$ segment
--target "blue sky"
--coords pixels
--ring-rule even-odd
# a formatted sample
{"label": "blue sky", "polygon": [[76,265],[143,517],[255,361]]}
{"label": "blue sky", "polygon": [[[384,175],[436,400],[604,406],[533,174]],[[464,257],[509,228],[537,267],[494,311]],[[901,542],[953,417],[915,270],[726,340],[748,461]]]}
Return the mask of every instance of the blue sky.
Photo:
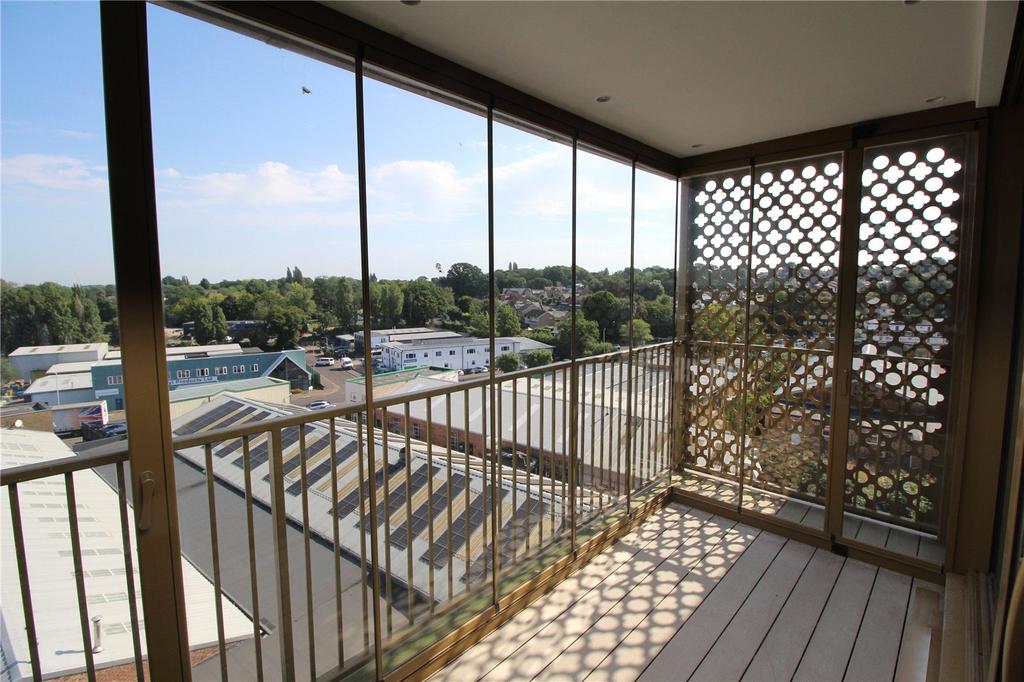
{"label": "blue sky", "polygon": [[[150,74],[163,274],[210,280],[281,276],[287,266],[299,265],[305,275],[359,275],[354,93],[354,74],[158,7],[149,6]],[[0,7],[2,23],[2,277],[17,282],[107,283],[113,280],[107,198],[98,9],[94,3],[4,3]],[[368,204],[372,271],[382,278],[429,276],[459,260],[487,266],[486,118],[367,78],[365,83]],[[571,149],[503,124],[495,124],[495,261],[499,268],[514,260],[523,267],[570,263]],[[578,249],[580,265],[592,270],[625,268],[629,260],[629,167],[581,152],[578,181]],[[640,171],[637,182],[637,265],[672,265],[674,183]]]}

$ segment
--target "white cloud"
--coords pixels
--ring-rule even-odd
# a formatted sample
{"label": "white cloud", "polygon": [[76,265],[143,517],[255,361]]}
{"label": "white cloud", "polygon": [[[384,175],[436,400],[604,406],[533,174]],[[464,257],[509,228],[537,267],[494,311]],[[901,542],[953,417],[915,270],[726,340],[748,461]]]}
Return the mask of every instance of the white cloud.
{"label": "white cloud", "polygon": [[52,190],[85,190],[105,188],[107,183],[105,175],[105,167],[89,165],[84,160],[69,156],[36,154],[22,154],[3,159],[0,170],[5,188],[22,187]]}
{"label": "white cloud", "polygon": [[157,172],[160,198],[169,205],[184,207],[189,206],[229,205],[235,207],[280,207],[336,203],[354,199],[356,192],[356,180],[354,175],[345,173],[335,164],[311,171],[297,170],[281,162],[267,161],[252,169],[241,172],[217,172],[198,175],[187,175],[173,167]]}

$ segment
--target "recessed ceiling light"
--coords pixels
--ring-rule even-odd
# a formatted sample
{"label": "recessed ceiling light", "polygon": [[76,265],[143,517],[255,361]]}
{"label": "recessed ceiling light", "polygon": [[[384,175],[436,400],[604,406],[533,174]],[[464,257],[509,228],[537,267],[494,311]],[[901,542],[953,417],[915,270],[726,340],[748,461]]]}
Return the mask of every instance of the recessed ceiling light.
{"label": "recessed ceiling light", "polygon": [[600,103],[605,103],[611,100],[611,96],[607,95],[603,95],[596,98],[596,101]]}
{"label": "recessed ceiling light", "polygon": [[944,96],[935,96],[924,99],[925,103],[931,104],[934,103],[938,103],[943,101],[947,98]]}
{"label": "recessed ceiling light", "polygon": [[693,144],[689,146],[694,149],[700,148],[704,146],[703,143],[696,143],[698,144]]}

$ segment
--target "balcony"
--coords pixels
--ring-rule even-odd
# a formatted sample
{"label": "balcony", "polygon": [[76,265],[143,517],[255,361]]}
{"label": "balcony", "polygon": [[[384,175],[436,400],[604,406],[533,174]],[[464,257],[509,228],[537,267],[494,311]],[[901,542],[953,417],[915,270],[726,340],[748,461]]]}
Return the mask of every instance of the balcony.
{"label": "balcony", "polygon": [[[349,9],[403,29],[400,39],[319,3],[102,3],[99,15],[106,155],[102,164],[56,158],[60,183],[109,199],[115,284],[103,296],[124,374],[107,375],[98,390],[126,409],[128,439],[69,446],[51,433],[3,428],[1,679],[363,679],[1011,680],[1021,625],[1024,440],[1020,289],[1022,158],[1020,26],[1012,44],[1005,6],[946,3],[808,7],[767,19],[794,38],[784,42],[755,24],[770,3],[746,6],[746,64],[716,77],[753,105],[702,109],[709,148],[688,132],[674,66],[705,63],[705,51],[648,64],[653,88],[621,64],[601,74],[648,97],[571,93],[590,69],[564,71],[557,50],[542,71],[529,61],[546,49],[576,51],[580,64],[604,63],[611,41],[559,3],[486,8],[509,22],[501,27],[476,4],[356,3]],[[254,396],[239,387],[249,363],[170,371],[165,330],[192,315],[208,329],[228,320],[222,305],[267,309],[228,316],[249,322],[304,375],[298,333],[361,339],[358,391],[312,409],[303,379]],[[168,252],[244,264],[254,223],[279,261],[293,217],[316,227],[300,250],[329,258],[316,305],[297,265],[282,279],[192,284],[161,269]],[[755,66],[841,25],[848,39],[798,53],[800,63],[865,66],[864,82],[828,79],[803,98],[833,105],[831,114],[781,98]],[[529,310],[531,290],[549,297],[537,366],[499,365],[498,331],[504,292]],[[313,170],[267,160],[252,174],[224,166],[186,173],[154,159],[247,155],[251,136],[287,159],[292,136],[326,162]],[[487,47],[476,55],[511,84],[526,73],[549,102],[458,64],[460,40],[447,58],[421,48],[459,25]],[[641,12],[649,34],[682,27],[672,3],[609,4],[590,17],[617,38]],[[941,83],[946,61],[977,65],[971,101],[923,109],[908,82]],[[201,58],[237,50],[214,74],[229,92],[196,97],[178,65],[184,35],[195,38]],[[445,381],[381,379],[375,355],[390,368],[445,362]],[[375,349],[374,329],[401,324],[420,354],[389,340],[387,353]],[[904,57],[898,68],[865,52],[863,36],[894,29],[877,40]],[[525,24],[534,44],[508,56],[466,17],[515,44]],[[67,326],[100,328],[82,299],[68,296]],[[282,65],[293,98],[285,108],[261,79]],[[535,194],[501,196],[507,176],[534,173]],[[565,246],[529,284],[514,258],[547,256]],[[1011,54],[1003,101],[992,95],[992,64]],[[463,377],[445,340],[472,334]],[[218,251],[180,238],[208,235],[244,231]],[[52,180],[37,155],[25,154],[22,181]],[[187,409],[169,398],[169,383],[194,383],[197,388]],[[256,135],[226,111],[270,112]],[[494,161],[518,142],[541,150],[536,158]],[[390,281],[382,271],[415,256],[415,276]],[[418,311],[404,292],[419,285],[440,298]],[[688,40],[660,38],[648,47],[697,44],[715,33],[703,27]],[[424,162],[399,154],[420,141],[443,159]],[[443,275],[442,259],[465,247],[479,251]],[[33,196],[38,205],[60,204],[52,187]],[[977,24],[977,51],[956,42]],[[587,222],[594,205],[609,209],[604,223]],[[320,79],[315,87],[289,83],[295,73]],[[436,331],[441,314],[460,331]],[[445,184],[440,197],[412,191]],[[16,331],[40,324],[26,313]],[[646,49],[620,51],[642,62]],[[763,73],[791,73],[777,62]]]}

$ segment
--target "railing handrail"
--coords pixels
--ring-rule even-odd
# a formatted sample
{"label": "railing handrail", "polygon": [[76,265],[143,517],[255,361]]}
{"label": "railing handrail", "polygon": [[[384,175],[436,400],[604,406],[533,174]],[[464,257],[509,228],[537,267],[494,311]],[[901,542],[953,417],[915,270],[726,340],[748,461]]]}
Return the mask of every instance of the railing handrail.
{"label": "railing handrail", "polygon": [[110,452],[86,454],[16,466],[0,470],[0,487],[19,484],[39,479],[128,461],[129,457],[128,443],[124,440],[124,445]]}

